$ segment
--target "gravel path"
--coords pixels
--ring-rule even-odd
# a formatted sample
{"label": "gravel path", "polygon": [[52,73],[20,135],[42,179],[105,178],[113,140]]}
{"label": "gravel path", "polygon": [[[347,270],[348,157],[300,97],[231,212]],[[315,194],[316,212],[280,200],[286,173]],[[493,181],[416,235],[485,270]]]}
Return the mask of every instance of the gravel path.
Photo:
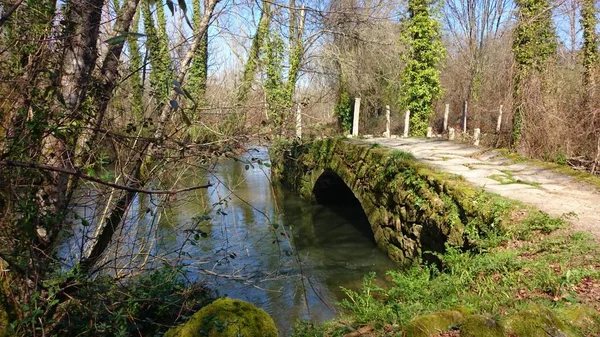
{"label": "gravel path", "polygon": [[600,241],[600,191],[597,187],[580,182],[567,175],[555,172],[550,169],[526,163],[515,163],[493,150],[486,150],[466,144],[437,139],[417,139],[407,138],[399,139],[376,138],[363,140],[367,143],[377,143],[383,146],[411,153],[419,160],[443,171],[463,176],[468,182],[481,187],[488,191],[516,200],[535,207],[553,216],[560,217],[564,215],[577,215],[568,217],[568,221],[572,223],[573,229],[590,232]]}

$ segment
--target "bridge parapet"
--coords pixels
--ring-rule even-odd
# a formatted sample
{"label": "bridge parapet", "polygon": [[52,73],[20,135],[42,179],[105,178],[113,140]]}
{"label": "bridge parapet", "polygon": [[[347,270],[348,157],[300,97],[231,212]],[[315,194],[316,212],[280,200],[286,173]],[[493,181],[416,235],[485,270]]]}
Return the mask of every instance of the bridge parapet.
{"label": "bridge parapet", "polygon": [[319,180],[320,176],[335,174],[347,185],[359,201],[369,220],[373,234],[378,246],[399,264],[411,264],[422,260],[436,261],[435,252],[443,252],[447,246],[467,248],[475,244],[478,237],[499,229],[511,210],[510,204],[499,202],[500,197],[473,188],[459,176],[441,173],[426,165],[415,160],[411,154],[344,139],[324,139],[303,143],[297,142],[275,144],[270,149],[273,179],[289,186],[306,199],[316,201],[315,192],[328,187],[316,186],[326,179]]}

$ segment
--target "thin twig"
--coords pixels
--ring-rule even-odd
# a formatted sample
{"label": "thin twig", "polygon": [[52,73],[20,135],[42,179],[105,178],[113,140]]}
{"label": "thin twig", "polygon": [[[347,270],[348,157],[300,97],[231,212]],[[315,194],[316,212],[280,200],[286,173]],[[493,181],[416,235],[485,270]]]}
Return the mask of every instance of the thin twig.
{"label": "thin twig", "polygon": [[0,166],[17,167],[31,168],[68,174],[82,179],[94,182],[117,189],[138,193],[151,194],[174,194],[208,188],[214,185],[210,183],[209,184],[196,186],[173,190],[150,190],[131,187],[105,181],[101,179],[84,174],[78,171],[74,171],[58,167],[44,165],[33,163],[9,161],[0,161]]}

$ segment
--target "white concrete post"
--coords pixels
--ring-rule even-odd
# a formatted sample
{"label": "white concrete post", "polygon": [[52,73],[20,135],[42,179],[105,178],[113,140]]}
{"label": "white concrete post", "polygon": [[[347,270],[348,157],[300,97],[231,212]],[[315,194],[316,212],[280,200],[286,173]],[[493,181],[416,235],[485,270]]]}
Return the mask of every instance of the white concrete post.
{"label": "white concrete post", "polygon": [[352,129],[352,135],[353,137],[357,137],[359,132],[359,124],[360,104],[361,98],[357,97],[355,100],[354,111]]}
{"label": "white concrete post", "polygon": [[443,128],[443,132],[446,132],[448,127],[449,108],[449,104],[446,104],[445,107],[444,121]]}
{"label": "white concrete post", "polygon": [[497,133],[499,133],[501,129],[502,118],[503,110],[503,105],[500,105],[499,113],[497,121],[496,132]]}
{"label": "white concrete post", "polygon": [[388,105],[386,105],[386,130],[384,134],[385,139],[386,138],[390,138],[391,137],[390,124],[390,106]]}
{"label": "white concrete post", "polygon": [[405,115],[404,131],[403,135],[404,137],[408,137],[409,131],[410,112],[410,111],[411,110],[406,110]]}
{"label": "white concrete post", "polygon": [[455,138],[455,129],[453,128],[449,128],[449,136],[448,134],[449,140],[454,140]]}
{"label": "white concrete post", "polygon": [[466,133],[467,131],[467,123],[468,107],[468,103],[466,100],[464,103],[463,120],[463,133]]}
{"label": "white concrete post", "polygon": [[474,145],[477,146],[479,145],[480,139],[480,128],[475,128],[474,131]]}
{"label": "white concrete post", "polygon": [[427,132],[427,138],[431,138],[433,136],[432,127],[428,127]]}
{"label": "white concrete post", "polygon": [[301,104],[297,104],[296,117],[296,137],[301,138],[302,134],[302,130],[301,111]]}

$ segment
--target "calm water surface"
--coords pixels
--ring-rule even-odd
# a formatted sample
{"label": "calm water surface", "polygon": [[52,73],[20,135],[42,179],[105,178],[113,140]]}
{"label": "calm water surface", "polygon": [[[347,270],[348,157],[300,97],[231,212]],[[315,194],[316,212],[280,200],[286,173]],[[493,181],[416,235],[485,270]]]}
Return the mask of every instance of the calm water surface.
{"label": "calm water surface", "polygon": [[[121,230],[121,240],[114,244],[107,259],[115,274],[124,273],[131,267],[152,263],[157,259],[185,264],[186,276],[192,280],[202,280],[221,295],[246,300],[266,310],[276,321],[283,336],[288,335],[296,320],[305,319],[320,322],[334,317],[337,303],[345,297],[340,287],[358,289],[364,275],[372,271],[383,277],[385,271],[397,267],[375,246],[368,223],[359,207],[328,207],[307,202],[285,188],[271,185],[269,167],[254,164],[249,166],[243,162],[230,160],[222,162],[211,171],[188,173],[184,184],[204,184],[207,180],[215,184],[211,188],[188,193],[166,203],[159,198],[146,196],[138,198],[130,211],[125,225]],[[60,250],[67,261],[82,254],[88,245],[84,238],[94,231],[94,220],[103,210],[103,206],[85,201],[76,210],[79,216],[87,219],[91,224],[87,226],[75,225],[73,238]],[[258,148],[242,156],[242,160],[259,159],[268,163],[268,155],[265,148]],[[91,200],[99,200],[98,195],[89,191],[86,196]]]}

